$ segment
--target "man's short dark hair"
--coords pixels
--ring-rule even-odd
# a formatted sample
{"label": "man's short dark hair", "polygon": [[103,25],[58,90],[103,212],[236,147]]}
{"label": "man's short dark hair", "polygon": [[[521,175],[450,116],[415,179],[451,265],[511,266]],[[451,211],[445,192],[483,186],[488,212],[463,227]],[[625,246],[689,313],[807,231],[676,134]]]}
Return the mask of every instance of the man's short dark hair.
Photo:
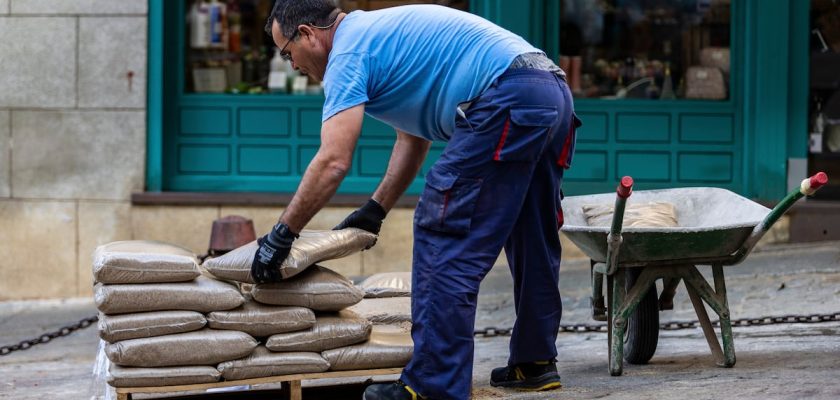
{"label": "man's short dark hair", "polygon": [[268,19],[265,28],[266,32],[271,36],[271,28],[274,21],[278,21],[282,28],[282,34],[287,38],[291,38],[299,25],[306,24],[311,24],[317,26],[324,26],[332,23],[329,18],[333,10],[337,8],[333,0],[276,0]]}

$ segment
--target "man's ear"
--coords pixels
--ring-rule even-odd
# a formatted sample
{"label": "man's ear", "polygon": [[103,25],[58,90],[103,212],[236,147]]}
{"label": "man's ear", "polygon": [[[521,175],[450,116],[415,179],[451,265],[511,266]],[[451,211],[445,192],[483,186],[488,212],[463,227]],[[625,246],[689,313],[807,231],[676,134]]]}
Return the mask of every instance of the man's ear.
{"label": "man's ear", "polygon": [[312,36],[314,33],[314,28],[311,26],[306,24],[302,24],[298,26],[299,31],[301,36]]}

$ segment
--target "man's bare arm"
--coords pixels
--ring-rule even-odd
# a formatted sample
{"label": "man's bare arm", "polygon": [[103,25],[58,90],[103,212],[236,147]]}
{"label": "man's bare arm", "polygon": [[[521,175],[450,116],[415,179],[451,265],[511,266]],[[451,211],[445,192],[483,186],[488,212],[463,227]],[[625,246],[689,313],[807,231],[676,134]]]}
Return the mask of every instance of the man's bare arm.
{"label": "man's bare arm", "polygon": [[428,153],[431,142],[421,138],[413,136],[398,130],[397,135],[397,140],[393,148],[391,157],[384,178],[372,197],[387,211],[391,209],[417,175]]}
{"label": "man's bare arm", "polygon": [[351,167],[354,150],[360,134],[364,113],[364,104],[340,112],[323,123],[322,127],[320,148],[306,170],[299,186],[292,200],[280,218],[280,222],[285,223],[294,232],[300,232],[316,213],[321,210],[334,194]]}

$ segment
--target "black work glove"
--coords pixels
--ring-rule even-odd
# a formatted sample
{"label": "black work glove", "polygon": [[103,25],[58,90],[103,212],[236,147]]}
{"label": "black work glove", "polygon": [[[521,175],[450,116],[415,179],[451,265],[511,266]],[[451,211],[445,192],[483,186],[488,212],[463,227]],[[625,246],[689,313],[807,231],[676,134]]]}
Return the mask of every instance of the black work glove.
{"label": "black work glove", "polygon": [[333,229],[338,230],[346,228],[358,228],[369,232],[378,235],[383,221],[387,213],[381,205],[373,199],[369,199],[367,203],[352,213]]}
{"label": "black work glove", "polygon": [[257,242],[259,246],[251,266],[251,275],[257,283],[279,282],[282,278],[280,271],[280,267],[289,254],[293,240],[299,236],[292,232],[286,224],[279,223],[274,226],[271,232],[260,238]]}

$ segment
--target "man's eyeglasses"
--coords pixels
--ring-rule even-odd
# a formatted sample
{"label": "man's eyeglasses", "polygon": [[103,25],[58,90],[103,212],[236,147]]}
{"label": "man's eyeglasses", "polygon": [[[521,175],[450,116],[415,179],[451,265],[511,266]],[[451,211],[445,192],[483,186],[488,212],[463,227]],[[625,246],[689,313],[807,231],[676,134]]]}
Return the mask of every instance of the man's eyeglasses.
{"label": "man's eyeglasses", "polygon": [[280,51],[280,57],[285,60],[291,62],[292,62],[292,57],[290,53],[286,52],[286,49],[291,42],[295,39],[299,32],[299,30],[295,30],[295,31]]}

